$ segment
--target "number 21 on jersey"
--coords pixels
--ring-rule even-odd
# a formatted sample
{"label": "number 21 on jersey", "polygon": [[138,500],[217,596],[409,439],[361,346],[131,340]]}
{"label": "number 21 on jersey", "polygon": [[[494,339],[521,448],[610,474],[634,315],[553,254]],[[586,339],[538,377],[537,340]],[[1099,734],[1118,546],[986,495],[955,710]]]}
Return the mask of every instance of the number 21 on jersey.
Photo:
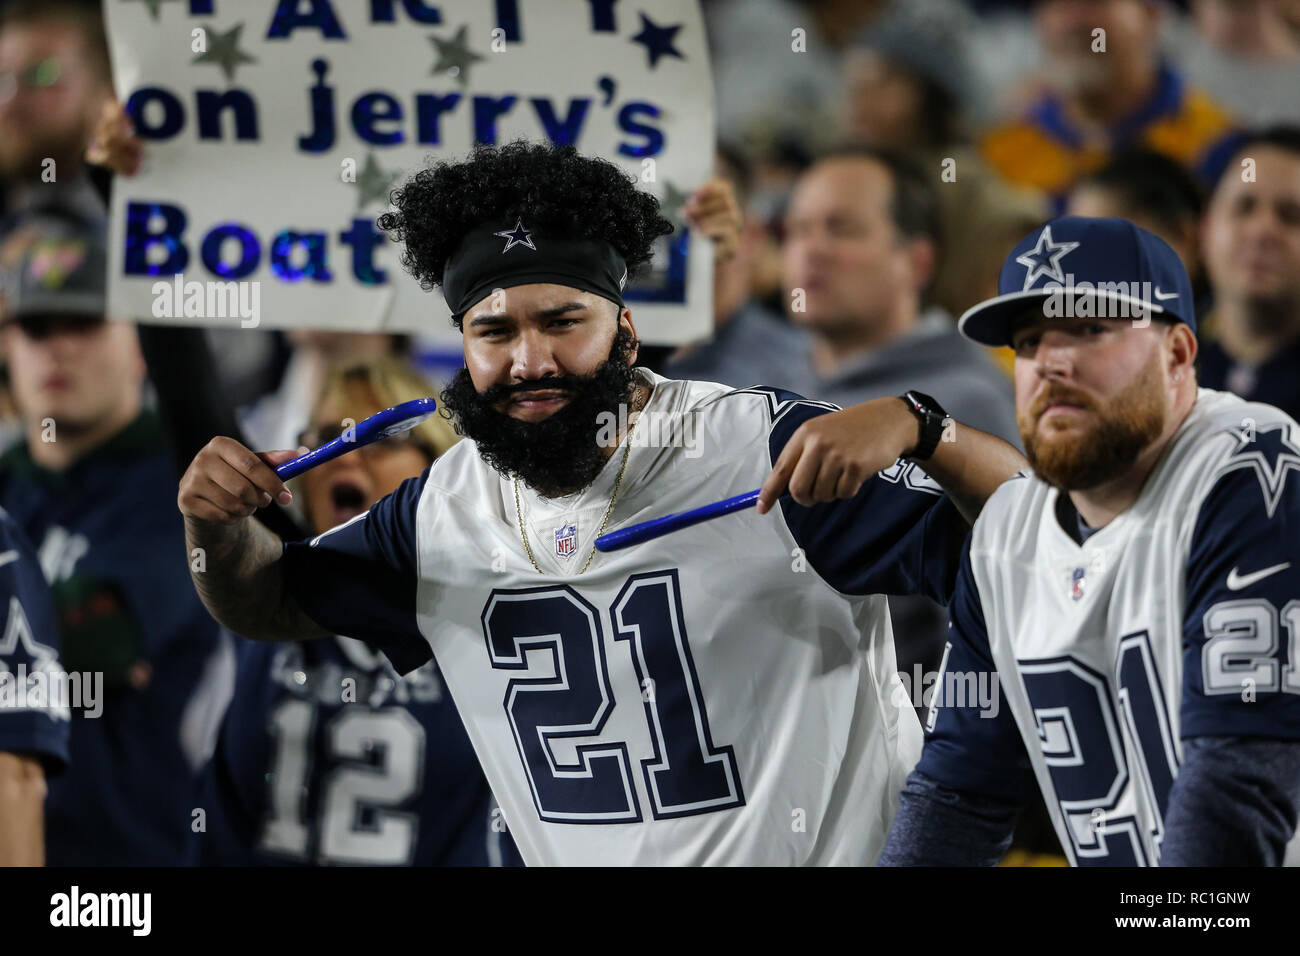
{"label": "number 21 on jersey", "polygon": [[[643,818],[626,741],[599,739],[616,704],[609,675],[603,613],[566,584],[492,591],[482,614],[482,627],[492,668],[520,672],[508,682],[503,702],[540,818],[549,822],[596,824],[640,822]],[[626,646],[644,694],[640,694],[654,754],[640,763],[653,819],[673,818],[743,806],[745,801],[732,746],[714,744],[683,617],[677,570],[673,569],[632,575],[609,606],[609,626],[619,648]],[[576,747],[573,763],[561,763],[552,744],[568,738],[590,739]]]}

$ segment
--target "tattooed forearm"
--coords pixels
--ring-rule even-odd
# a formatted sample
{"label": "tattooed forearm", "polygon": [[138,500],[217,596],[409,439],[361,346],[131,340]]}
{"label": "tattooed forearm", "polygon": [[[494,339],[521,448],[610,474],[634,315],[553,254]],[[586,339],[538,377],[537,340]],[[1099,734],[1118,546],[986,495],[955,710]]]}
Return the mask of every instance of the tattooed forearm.
{"label": "tattooed forearm", "polygon": [[284,591],[281,558],[283,547],[281,540],[258,522],[250,518],[233,524],[218,524],[187,516],[185,522],[192,581],[204,605],[216,620],[234,632],[255,640],[290,641],[322,636],[326,632],[309,619]]}

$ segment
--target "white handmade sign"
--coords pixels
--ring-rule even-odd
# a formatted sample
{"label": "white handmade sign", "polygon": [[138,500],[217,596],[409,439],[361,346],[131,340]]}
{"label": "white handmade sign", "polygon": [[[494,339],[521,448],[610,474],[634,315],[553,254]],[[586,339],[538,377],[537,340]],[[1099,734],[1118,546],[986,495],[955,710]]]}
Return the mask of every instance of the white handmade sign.
{"label": "white handmade sign", "polygon": [[625,293],[643,341],[670,345],[703,337],[711,328],[712,267],[709,243],[682,225],[681,206],[691,191],[711,175],[714,134],[712,92],[703,22],[696,0],[442,0],[105,0],[116,85],[146,149],[141,172],[114,182],[109,291],[112,314],[166,323],[420,332],[459,342],[440,294],[424,292],[399,266],[399,248],[374,226],[392,188],[428,161],[465,156],[474,142],[503,143],[517,138],[573,144],[582,152],[616,161],[662,202],[678,230],[661,241],[652,271]]}

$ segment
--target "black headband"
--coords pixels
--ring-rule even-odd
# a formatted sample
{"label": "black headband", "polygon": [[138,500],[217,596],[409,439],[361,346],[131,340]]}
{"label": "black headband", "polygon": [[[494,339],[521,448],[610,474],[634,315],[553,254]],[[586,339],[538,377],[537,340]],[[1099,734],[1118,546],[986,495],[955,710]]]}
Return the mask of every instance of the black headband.
{"label": "black headband", "polygon": [[533,283],[551,283],[577,288],[603,297],[623,307],[622,291],[626,283],[627,271],[624,259],[610,244],[601,240],[556,235],[530,229],[518,218],[511,224],[484,224],[469,232],[446,262],[442,286],[443,296],[457,323],[470,308],[497,289]]}

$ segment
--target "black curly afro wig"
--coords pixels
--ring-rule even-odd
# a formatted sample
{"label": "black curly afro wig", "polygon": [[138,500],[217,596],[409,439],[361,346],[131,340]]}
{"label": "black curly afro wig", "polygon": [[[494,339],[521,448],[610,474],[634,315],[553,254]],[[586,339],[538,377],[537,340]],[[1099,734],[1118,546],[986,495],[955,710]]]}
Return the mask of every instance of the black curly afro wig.
{"label": "black curly afro wig", "polygon": [[674,231],[671,223],[659,214],[659,200],[636,187],[636,179],[608,160],[580,155],[575,147],[518,140],[499,146],[475,144],[467,160],[438,162],[418,172],[389,195],[396,210],[379,216],[376,224],[394,240],[406,244],[400,261],[427,292],[441,284],[446,262],[467,232],[489,220],[511,221],[517,216],[546,229],[609,242],[625,260],[630,278],[651,260],[654,241]]}

